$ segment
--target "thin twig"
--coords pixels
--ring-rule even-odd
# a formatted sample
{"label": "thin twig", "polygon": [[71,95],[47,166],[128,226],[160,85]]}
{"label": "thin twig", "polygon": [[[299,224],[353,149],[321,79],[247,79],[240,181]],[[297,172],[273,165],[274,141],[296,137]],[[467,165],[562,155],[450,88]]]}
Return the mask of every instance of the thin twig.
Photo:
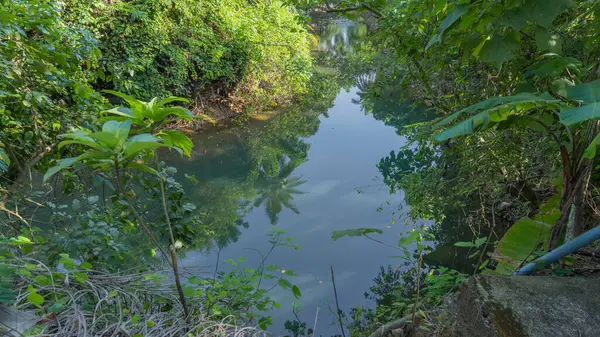
{"label": "thin twig", "polygon": [[[166,196],[165,189],[164,178],[161,174],[159,178],[161,197],[162,205],[165,218],[168,227],[170,238],[170,253],[174,277],[181,304],[183,308],[186,318],[187,323],[189,324],[190,314],[189,316],[189,311],[183,291],[180,279],[175,248],[175,240],[172,226],[167,206]],[[158,154],[155,149],[154,154],[155,162],[157,167],[157,171],[160,172],[160,164],[158,160]]]}
{"label": "thin twig", "polygon": [[313,328],[313,332],[312,337],[315,337],[315,335],[317,327],[318,316],[320,308],[317,306]]}
{"label": "thin twig", "polygon": [[346,337],[345,334],[343,326],[342,317],[341,315],[342,311],[340,310],[337,292],[335,280],[334,275],[333,265],[330,265],[331,275],[334,290],[334,294],[336,303],[337,313],[338,318],[340,327],[342,334],[343,337]]}

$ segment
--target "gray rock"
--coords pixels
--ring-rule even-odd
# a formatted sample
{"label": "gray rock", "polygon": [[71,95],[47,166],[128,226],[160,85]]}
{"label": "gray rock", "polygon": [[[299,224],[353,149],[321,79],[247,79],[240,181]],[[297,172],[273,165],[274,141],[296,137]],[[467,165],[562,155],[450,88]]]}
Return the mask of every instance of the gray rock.
{"label": "gray rock", "polygon": [[32,312],[13,309],[4,305],[0,304],[0,336],[21,336],[28,329],[34,326],[41,318],[36,315]]}
{"label": "gray rock", "polygon": [[463,336],[492,337],[593,337],[600,336],[600,283],[596,279],[560,277],[506,276],[490,276],[478,275],[467,280],[461,287],[458,301],[457,326],[456,335]]}

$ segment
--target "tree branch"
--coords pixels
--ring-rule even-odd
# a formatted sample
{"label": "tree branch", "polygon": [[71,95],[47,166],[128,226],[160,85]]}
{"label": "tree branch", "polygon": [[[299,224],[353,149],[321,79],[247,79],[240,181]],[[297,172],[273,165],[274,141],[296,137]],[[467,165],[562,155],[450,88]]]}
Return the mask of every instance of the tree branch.
{"label": "tree branch", "polygon": [[326,10],[327,13],[343,13],[347,12],[356,11],[363,9],[367,10],[371,12],[378,18],[384,18],[385,16],[379,11],[366,4],[361,4],[359,5],[354,7],[340,8],[334,8]]}
{"label": "tree branch", "polygon": [[382,326],[371,334],[369,337],[382,337],[386,335],[389,331],[397,329],[403,327],[411,321],[412,317],[412,315],[408,315],[392,322],[386,324]]}

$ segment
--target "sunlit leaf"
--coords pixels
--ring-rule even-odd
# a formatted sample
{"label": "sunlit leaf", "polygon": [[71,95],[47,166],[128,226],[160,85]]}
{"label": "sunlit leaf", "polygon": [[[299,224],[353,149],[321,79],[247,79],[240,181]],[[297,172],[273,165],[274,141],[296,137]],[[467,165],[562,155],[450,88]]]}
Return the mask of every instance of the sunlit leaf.
{"label": "sunlit leaf", "polygon": [[103,90],[103,92],[111,94],[120,98],[124,100],[131,106],[132,112],[135,116],[140,116],[139,112],[140,112],[144,109],[143,102],[140,101],[131,96],[125,94],[117,91],[111,90]]}
{"label": "sunlit leaf", "polygon": [[174,115],[180,117],[181,117],[186,120],[192,120],[193,116],[193,115],[188,109],[181,107],[170,107],[166,108],[162,108],[157,111],[156,112],[153,119],[156,121],[160,121],[164,120],[167,116]]}
{"label": "sunlit leaf", "polygon": [[28,302],[29,302],[35,305],[40,306],[44,303],[44,299],[41,295],[31,292],[27,297]]}
{"label": "sunlit leaf", "polygon": [[140,153],[142,151],[155,149],[165,145],[160,143],[160,139],[150,134],[141,134],[132,137],[125,142],[124,147],[124,152],[125,158],[129,158]]}
{"label": "sunlit leaf", "polygon": [[179,102],[190,103],[190,100],[182,97],[177,97],[173,96],[161,100],[155,103],[155,107],[161,107],[169,103],[175,102],[177,101]]}
{"label": "sunlit leaf", "polygon": [[469,8],[468,4],[460,4],[455,7],[453,11],[448,14],[440,23],[435,35],[431,38],[426,47],[426,50],[430,48],[433,45],[442,41],[443,35],[445,31],[454,25],[464,14],[468,12]]}
{"label": "sunlit leaf", "polygon": [[504,236],[500,241],[497,246],[493,257],[500,262],[508,264],[515,268],[521,264],[526,258],[530,256],[537,247],[541,247],[543,243],[547,240],[552,226],[544,222],[533,220],[527,217],[524,217],[511,226]]}
{"label": "sunlit leaf", "polygon": [[190,157],[192,146],[193,148],[193,143],[190,138],[181,131],[173,130],[163,130],[157,135],[162,138],[164,144],[169,147],[175,147],[180,148],[187,157]]}
{"label": "sunlit leaf", "polygon": [[89,151],[84,153],[77,157],[68,158],[62,159],[57,161],[57,165],[47,170],[48,171],[44,174],[43,181],[45,183],[51,177],[55,174],[64,169],[84,160],[88,159],[92,159],[101,162],[102,158],[106,158],[110,156],[110,154],[102,151]]}
{"label": "sunlit leaf", "polygon": [[141,114],[136,114],[134,110],[130,109],[131,108],[117,107],[119,108],[115,108],[105,111],[105,112],[109,114],[116,115],[128,118],[130,118],[133,120],[138,120],[142,118]]}
{"label": "sunlit leaf", "polygon": [[115,139],[115,145],[111,146],[112,148],[119,147],[123,144],[129,135],[132,121],[128,119],[124,121],[109,121],[103,124],[102,133],[112,134]]}

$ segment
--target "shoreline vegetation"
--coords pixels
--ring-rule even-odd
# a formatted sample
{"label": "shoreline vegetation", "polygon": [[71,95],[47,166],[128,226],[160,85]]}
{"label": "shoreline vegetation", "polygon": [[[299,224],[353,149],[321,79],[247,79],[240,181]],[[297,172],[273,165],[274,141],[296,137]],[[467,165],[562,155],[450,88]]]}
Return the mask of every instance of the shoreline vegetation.
{"label": "shoreline vegetation", "polygon": [[[390,193],[404,193],[396,221],[410,224],[400,238],[386,238],[380,228],[352,228],[332,232],[331,239],[369,240],[397,252],[398,265],[382,267],[365,297],[375,302],[375,308],[340,308],[336,289],[336,322],[343,337],[381,336],[390,333],[405,336],[437,335],[455,327],[445,308],[463,282],[474,274],[507,275],[600,223],[600,163],[596,154],[600,136],[599,0],[517,0],[495,1],[433,0],[205,0],[200,6],[196,0],[11,0],[0,7],[0,305],[35,316],[22,334],[33,336],[115,336],[119,337],[265,335],[273,323],[271,312],[282,305],[268,295],[276,286],[298,299],[303,295],[292,270],[267,263],[275,250],[301,248],[276,225],[283,209],[298,213],[292,199],[305,181],[291,173],[308,159],[310,145],[302,140],[315,134],[341,89],[357,88],[357,98],[351,101],[407,139],[406,145],[381,159],[377,166]],[[190,158],[194,144],[188,135],[209,125],[278,115],[255,135],[250,135],[230,159],[239,166],[238,179],[220,190],[206,189],[194,175],[181,175],[161,157],[166,149]],[[272,226],[259,265],[248,266],[244,257],[216,262],[214,270],[189,271],[177,265],[187,251],[221,250],[240,236],[246,212],[263,205]],[[559,276],[588,276],[600,270],[596,244],[536,273]],[[364,24],[354,30],[332,26],[320,27],[330,40],[326,51],[313,52],[317,44],[308,14],[337,15]],[[301,319],[285,323],[293,337],[316,335]],[[190,193],[183,184],[200,187]]]}
{"label": "shoreline vegetation", "polygon": [[[213,277],[197,277],[198,273],[178,268],[177,261],[188,249],[207,249],[219,243],[221,233],[216,233],[173,177],[174,170],[159,159],[159,148],[168,148],[189,157],[193,143],[185,134],[214,123],[226,123],[232,118],[265,118],[278,108],[306,95],[313,71],[311,50],[317,43],[301,10],[284,1],[193,1],[17,0],[4,2],[0,9],[0,208],[2,227],[0,235],[0,305],[18,310],[15,315],[30,317],[27,325],[17,327],[1,324],[0,332],[37,336],[247,336],[264,335],[271,322],[269,311],[281,305],[269,298],[263,280],[276,280],[275,284],[299,298],[301,290],[287,279],[295,275],[291,269],[284,275],[265,260],[278,247],[294,247],[293,240],[275,228],[269,235],[270,248],[260,266],[225,272],[215,269]],[[41,186],[33,171],[46,172]],[[147,213],[158,203],[159,216]],[[60,203],[63,196],[75,198],[66,205]],[[238,266],[243,258],[225,263]],[[236,231],[238,223],[226,223]],[[198,183],[193,176],[187,183]]]}

